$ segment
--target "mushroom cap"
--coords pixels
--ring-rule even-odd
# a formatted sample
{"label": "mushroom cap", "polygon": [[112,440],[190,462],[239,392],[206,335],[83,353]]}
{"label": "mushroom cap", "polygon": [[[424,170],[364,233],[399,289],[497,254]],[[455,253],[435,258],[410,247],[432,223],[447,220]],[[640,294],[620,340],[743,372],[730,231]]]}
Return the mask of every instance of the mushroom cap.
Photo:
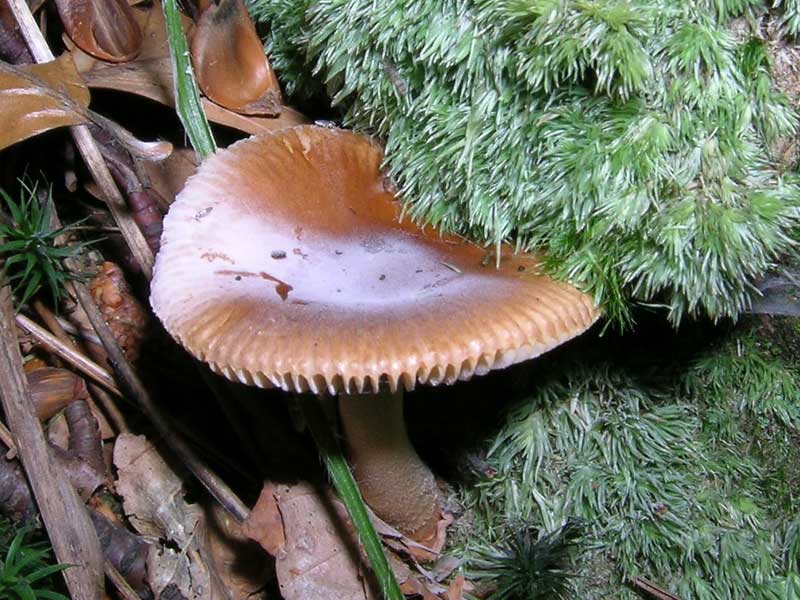
{"label": "mushroom cap", "polygon": [[540,274],[536,256],[504,249],[499,268],[483,248],[402,219],[402,209],[380,169],[383,151],[374,141],[351,132],[315,126],[302,126],[241,141],[207,159],[181,192],[166,217],[151,290],[151,305],[169,332],[196,357],[209,363],[213,370],[244,383],[302,392],[359,393],[377,391],[382,381],[393,391],[401,386],[411,390],[416,383],[447,384],[535,357],[584,332],[599,316],[592,299],[571,286]]}

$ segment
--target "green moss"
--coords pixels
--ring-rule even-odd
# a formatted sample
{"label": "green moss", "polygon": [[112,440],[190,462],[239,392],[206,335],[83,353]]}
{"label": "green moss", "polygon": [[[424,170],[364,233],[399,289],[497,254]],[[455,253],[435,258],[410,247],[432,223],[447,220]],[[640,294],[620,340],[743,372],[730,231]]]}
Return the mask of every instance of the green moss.
{"label": "green moss", "polygon": [[[509,536],[509,523],[522,522],[551,531],[576,516],[588,525],[575,592],[579,598],[634,598],[632,592],[621,584],[625,578],[643,575],[684,599],[789,598],[797,590],[800,547],[797,463],[800,459],[800,371],[762,338],[755,322],[742,325],[707,350],[691,352],[698,340],[683,333],[651,353],[624,339],[613,347],[620,358],[596,360],[566,356],[559,364],[541,364],[542,377],[531,394],[514,405],[491,445],[490,463],[498,475],[464,492],[465,500],[475,514],[470,536],[499,544]],[[474,551],[470,543],[461,549],[468,558]],[[791,323],[777,320],[775,326]]]}
{"label": "green moss", "polygon": [[[546,249],[549,271],[591,290],[616,322],[629,320],[631,302],[650,303],[666,307],[674,323],[688,314],[705,314],[715,318],[739,314],[752,298],[754,281],[789,247],[799,215],[800,190],[796,175],[784,175],[769,150],[772,141],[796,131],[797,117],[771,83],[769,61],[762,40],[733,31],[731,18],[746,12],[756,17],[769,3],[747,0],[704,2],[625,0],[389,0],[378,3],[367,0],[250,0],[255,15],[271,24],[266,47],[289,94],[318,94],[323,84],[343,113],[344,123],[386,139],[387,167],[400,186],[410,216],[487,241],[513,240],[521,247]],[[796,3],[784,2],[787,29],[794,31]]]}

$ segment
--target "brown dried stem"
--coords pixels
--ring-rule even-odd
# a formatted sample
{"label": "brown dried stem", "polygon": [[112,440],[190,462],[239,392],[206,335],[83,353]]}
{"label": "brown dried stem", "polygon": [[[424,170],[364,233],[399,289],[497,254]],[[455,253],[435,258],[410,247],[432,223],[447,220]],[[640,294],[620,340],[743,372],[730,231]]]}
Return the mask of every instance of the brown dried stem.
{"label": "brown dried stem", "polygon": [[123,599],[124,600],[141,600],[140,596],[132,588],[125,579],[109,560],[104,560],[104,570],[105,574],[109,580]]}
{"label": "brown dried stem", "polygon": [[16,321],[19,326],[29,333],[45,348],[87,376],[118,396],[122,396],[122,392],[117,387],[112,376],[96,363],[83,355],[68,344],[59,339],[22,314],[16,314]]}
{"label": "brown dried stem", "polygon": [[[101,405],[106,415],[112,422],[118,433],[128,432],[130,429],[124,416],[117,406],[113,399],[105,390],[98,386],[90,383],[88,387],[92,398],[96,399]],[[61,341],[76,348],[79,352],[84,350],[79,342],[72,339],[64,328],[62,321],[39,300],[34,300],[33,305],[34,309],[53,335]]]}
{"label": "brown dried stem", "polygon": [[17,454],[16,444],[11,433],[3,423],[0,423],[0,441],[9,449],[4,458],[9,459],[14,458]]}

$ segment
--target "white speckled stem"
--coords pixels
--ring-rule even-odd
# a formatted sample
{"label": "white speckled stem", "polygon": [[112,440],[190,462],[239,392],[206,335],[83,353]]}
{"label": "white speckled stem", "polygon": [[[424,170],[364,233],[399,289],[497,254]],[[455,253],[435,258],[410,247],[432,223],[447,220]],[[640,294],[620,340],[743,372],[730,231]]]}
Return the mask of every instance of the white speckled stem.
{"label": "white speckled stem", "polygon": [[404,421],[402,391],[393,393],[386,391],[377,394],[339,395],[339,410],[353,472],[364,500],[379,517],[416,541],[428,541],[435,534],[440,512],[439,492],[433,475],[417,454],[407,436]]}

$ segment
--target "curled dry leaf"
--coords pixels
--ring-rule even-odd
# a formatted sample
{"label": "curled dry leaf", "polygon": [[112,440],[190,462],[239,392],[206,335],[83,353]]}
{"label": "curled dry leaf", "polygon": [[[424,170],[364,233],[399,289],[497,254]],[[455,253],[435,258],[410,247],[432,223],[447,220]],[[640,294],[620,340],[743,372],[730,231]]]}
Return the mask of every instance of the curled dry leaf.
{"label": "curled dry leaf", "polygon": [[0,112],[3,116],[3,125],[0,129],[0,149],[41,133],[55,128],[86,123],[89,119],[85,110],[90,100],[89,92],[77,71],[69,55],[62,55],[59,59],[46,63],[21,66],[16,66],[0,62]]}
{"label": "curled dry leaf", "polygon": [[229,109],[245,114],[262,114],[275,115],[280,113],[282,101],[279,84],[264,52],[263,47],[243,0],[220,0],[217,4],[211,3],[200,18],[191,45],[192,59],[199,87],[208,98]]}
{"label": "curled dry leaf", "polygon": [[[153,6],[145,10],[134,9],[134,16],[142,28],[144,40],[142,50],[135,60],[124,64],[112,65],[97,61],[76,47],[70,48],[79,70],[90,87],[121,91],[145,97],[173,108],[175,104],[172,72],[163,13],[159,2],[154,2]],[[308,122],[302,114],[285,106],[278,117],[245,116],[232,111],[203,98],[202,104],[209,120],[250,134],[265,133]],[[189,38],[194,24],[186,18],[183,26]]]}
{"label": "curled dry leaf", "polygon": [[26,374],[36,415],[41,420],[48,420],[74,400],[87,398],[88,394],[84,380],[68,370],[59,368],[45,367],[31,371]]}
{"label": "curled dry leaf", "polygon": [[[152,546],[147,561],[149,583],[157,598],[179,598],[179,594],[188,600],[228,600],[230,597],[211,564],[202,509],[185,501],[182,481],[144,436],[121,434],[116,441],[114,452],[114,463],[118,470],[117,492],[123,497],[123,508],[132,526],[141,534],[166,539],[170,546]],[[177,545],[179,550],[174,550],[172,545]]]}
{"label": "curled dry leaf", "polygon": [[83,461],[103,477],[105,473],[106,466],[103,458],[100,428],[86,400],[77,400],[66,407],[65,415],[69,430],[69,448],[72,453]]}
{"label": "curled dry leaf", "polygon": [[[293,485],[268,485],[242,528],[244,533],[260,543],[276,556],[276,571],[283,600],[371,600],[379,598],[362,571],[356,536],[337,512],[335,506],[313,486],[307,483]],[[281,531],[285,533],[285,541],[281,547]]]}
{"label": "curled dry leaf", "polygon": [[138,54],[142,45],[142,32],[126,0],[56,0],[57,7],[66,32],[76,45],[89,54],[102,60],[114,62],[129,61]]}
{"label": "curled dry leaf", "polygon": [[132,588],[144,598],[150,597],[146,570],[147,558],[151,545],[141,537],[134,534],[112,521],[96,510],[90,510],[89,515],[94,525],[104,556],[122,575]]}

